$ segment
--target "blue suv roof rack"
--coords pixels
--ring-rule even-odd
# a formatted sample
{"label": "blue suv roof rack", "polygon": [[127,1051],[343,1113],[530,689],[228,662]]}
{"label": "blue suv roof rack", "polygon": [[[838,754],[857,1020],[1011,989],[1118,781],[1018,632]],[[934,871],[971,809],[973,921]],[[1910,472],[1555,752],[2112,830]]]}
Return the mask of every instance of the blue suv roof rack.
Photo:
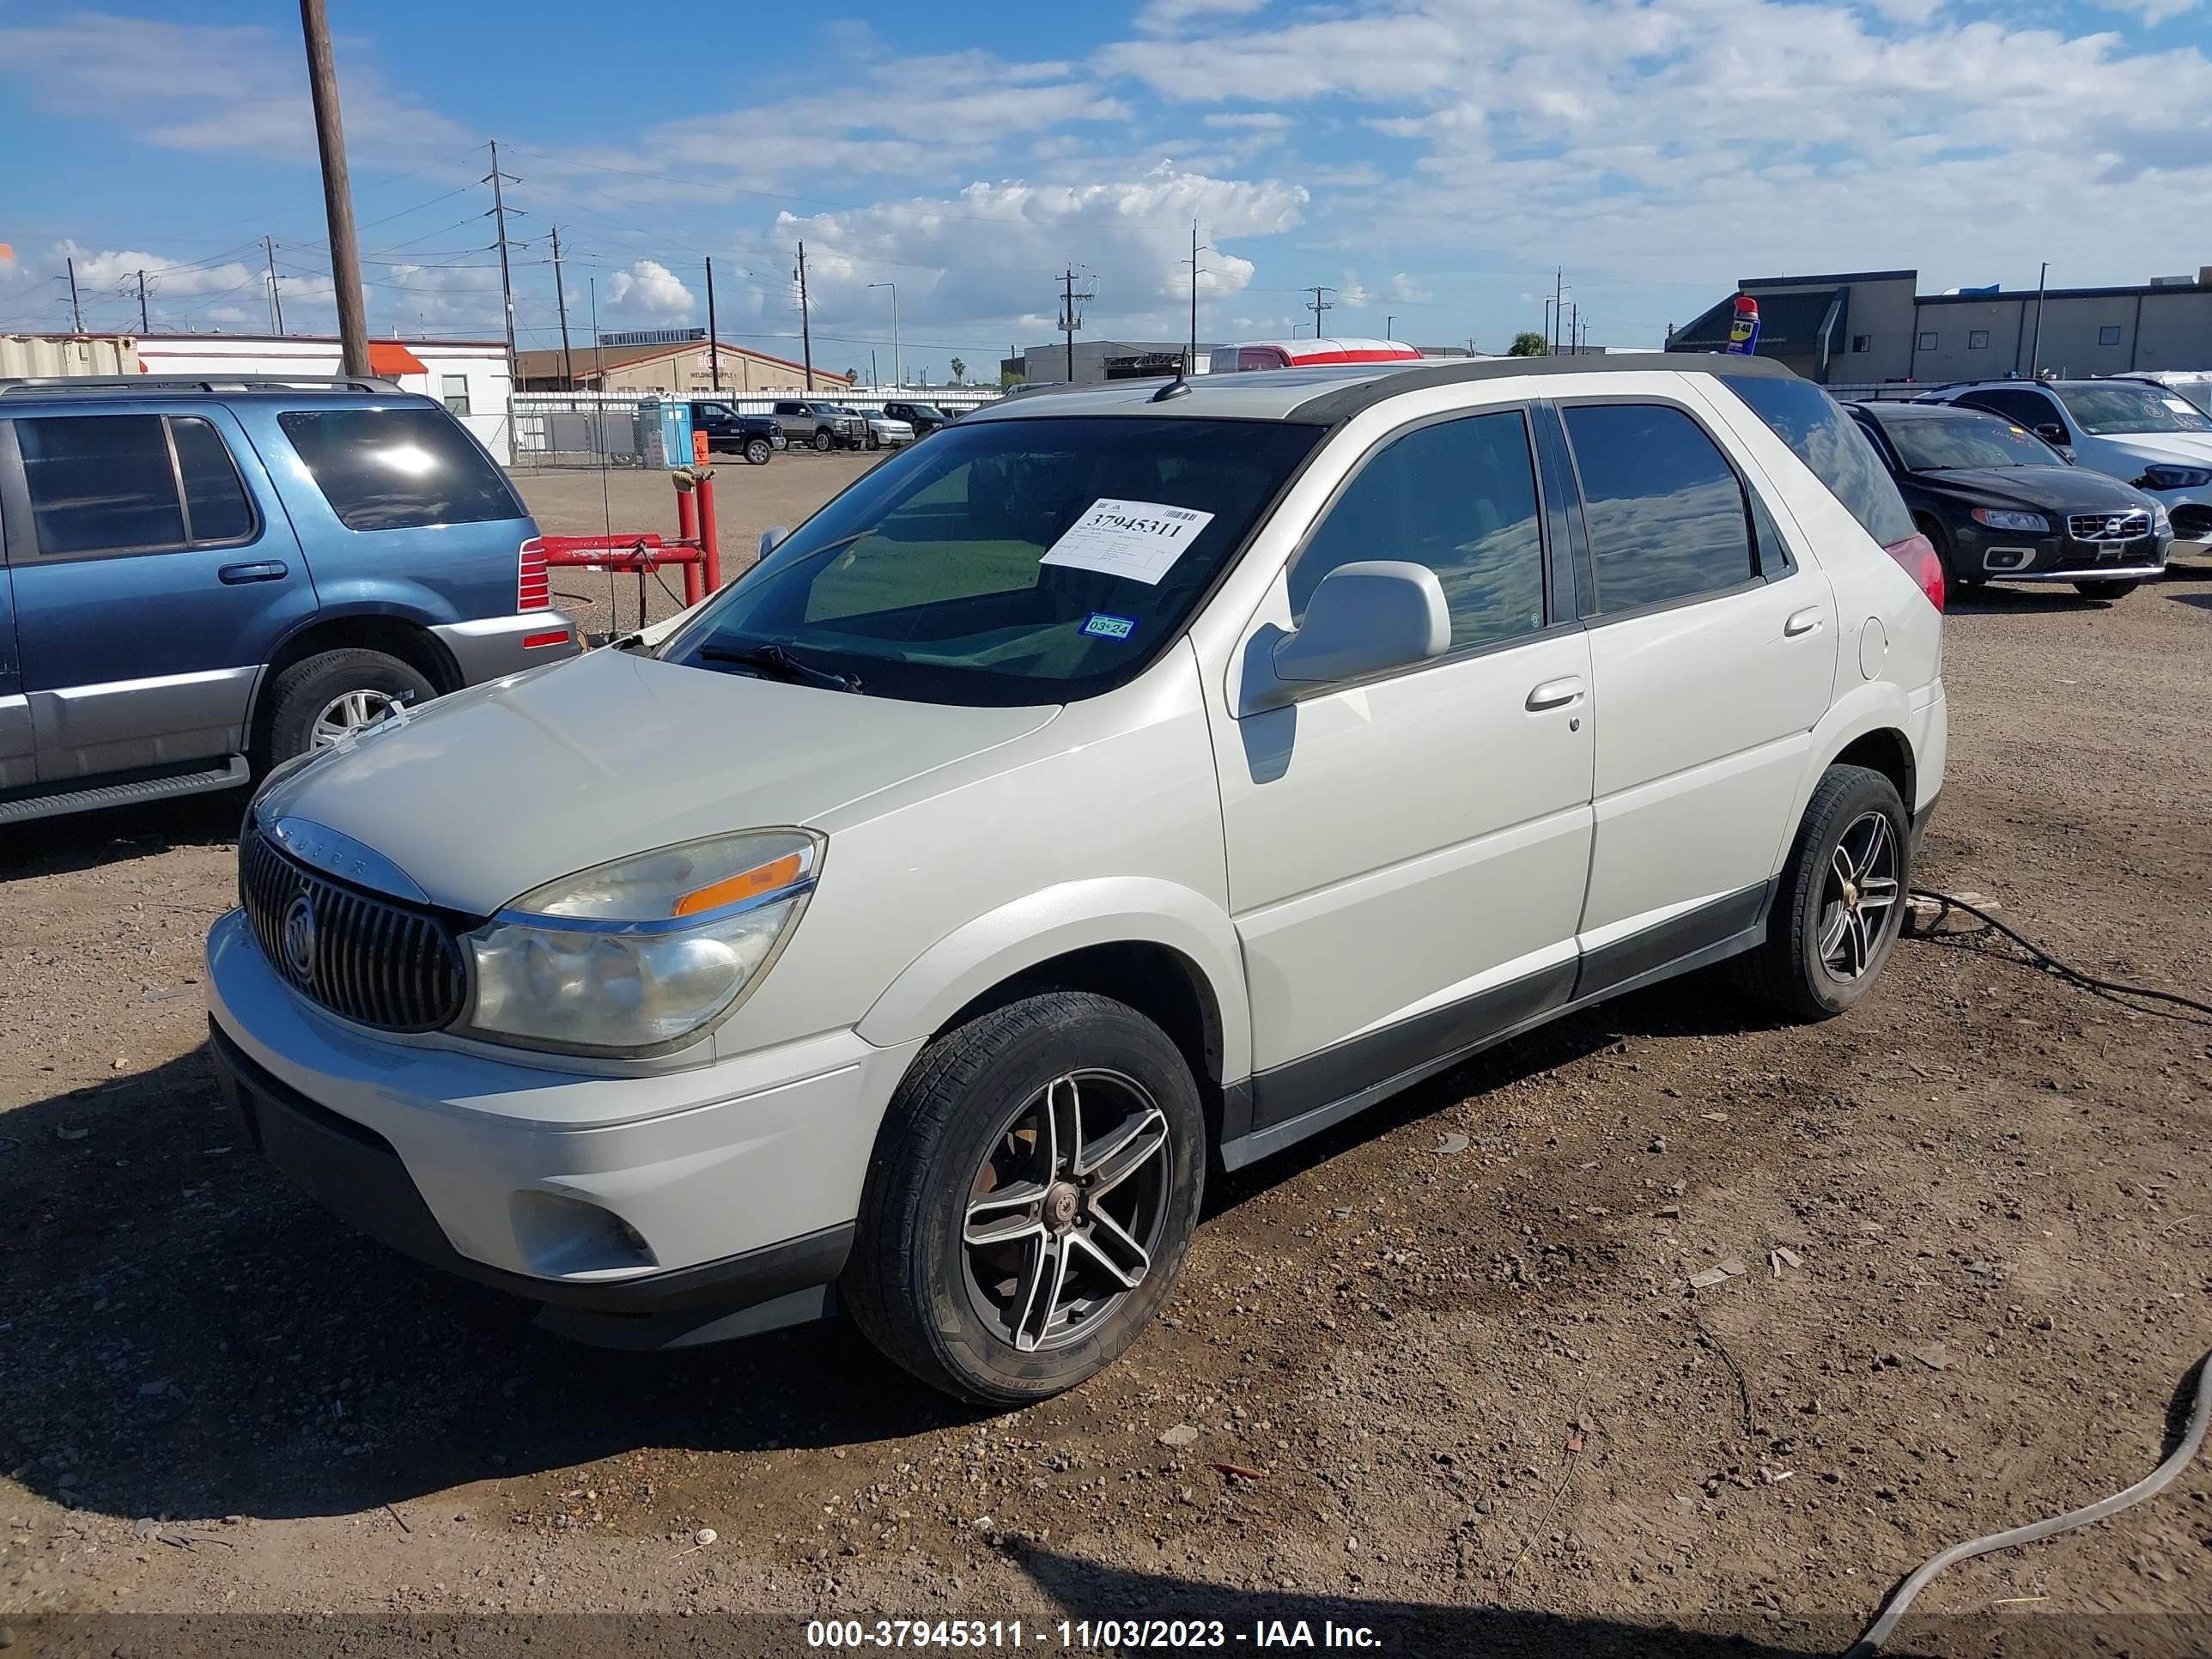
{"label": "blue suv roof rack", "polygon": [[278,374],[243,374],[217,376],[112,375],[0,378],[0,396],[22,392],[106,394],[149,392],[307,391],[322,390],[408,395],[396,382],[382,377]]}

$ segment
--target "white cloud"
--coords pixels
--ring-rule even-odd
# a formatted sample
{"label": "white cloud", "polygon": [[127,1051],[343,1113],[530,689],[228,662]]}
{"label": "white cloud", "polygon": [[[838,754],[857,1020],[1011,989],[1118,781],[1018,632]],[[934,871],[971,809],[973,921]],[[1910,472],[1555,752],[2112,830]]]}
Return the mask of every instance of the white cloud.
{"label": "white cloud", "polygon": [[[315,147],[304,64],[296,34],[258,26],[223,27],[77,11],[38,25],[0,29],[0,76],[16,76],[32,98],[46,107],[120,125],[151,143],[180,149],[250,152],[315,165]],[[448,150],[471,138],[469,129],[393,90],[363,52],[346,53],[343,94],[349,147],[380,155]]]}
{"label": "white cloud", "polygon": [[1432,297],[1431,290],[1417,281],[1407,272],[1395,273],[1388,286],[1388,297],[1394,302],[1407,304],[1421,304],[1428,302]]}
{"label": "white cloud", "polygon": [[1203,122],[1208,128],[1275,131],[1285,131],[1292,125],[1291,117],[1279,112],[1218,112],[1206,114]]}
{"label": "white cloud", "polygon": [[1136,18],[1139,28],[1152,33],[1174,33],[1199,18],[1208,16],[1244,16],[1264,9],[1267,0],[1150,0]]}
{"label": "white cloud", "polygon": [[889,295],[868,291],[870,282],[896,281],[909,359],[922,340],[956,328],[1028,343],[1052,330],[1060,272],[1072,261],[1097,294],[1086,337],[1097,337],[1109,316],[1111,331],[1126,337],[1178,337],[1188,324],[1189,226],[1194,218],[1212,251],[1202,256],[1201,304],[1245,290],[1255,272],[1251,259],[1231,250],[1231,241],[1275,235],[1297,224],[1308,198],[1304,188],[1279,181],[1222,179],[1162,163],[1138,178],[1083,185],[974,184],[951,198],[923,198],[809,216],[781,216],[770,245],[781,248],[805,237],[817,331],[889,343]]}
{"label": "white cloud", "polygon": [[2202,0],[2094,0],[2095,3],[2111,11],[2133,14],[2141,17],[2145,25],[2154,27],[2195,10]]}
{"label": "white cloud", "polygon": [[608,282],[611,309],[655,318],[683,318],[690,315],[696,304],[692,292],[667,266],[651,259],[640,259],[628,270],[616,272]]}
{"label": "white cloud", "polygon": [[135,250],[93,251],[67,240],[58,248],[52,262],[58,269],[64,256],[73,259],[80,289],[126,290],[134,297],[138,274],[144,273],[149,294],[169,299],[232,292],[250,284],[265,284],[265,273],[242,263],[194,264]]}

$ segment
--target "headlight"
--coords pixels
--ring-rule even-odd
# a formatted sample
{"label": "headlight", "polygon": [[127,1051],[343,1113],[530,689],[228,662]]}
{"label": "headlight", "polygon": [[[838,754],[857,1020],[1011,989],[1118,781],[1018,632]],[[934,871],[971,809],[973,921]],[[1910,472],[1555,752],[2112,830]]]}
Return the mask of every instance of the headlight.
{"label": "headlight", "polygon": [[823,852],[821,837],[799,830],[771,830],[708,838],[619,860],[554,881],[514,901],[465,940],[474,961],[474,996],[465,1030],[487,1039],[566,1052],[631,1055],[665,1051],[695,1038],[735,1008],[765,972],[804,908]]}
{"label": "headlight", "polygon": [[1976,522],[1993,529],[2009,532],[2041,534],[2049,532],[2049,524],[2042,515],[2029,512],[1976,507],[1969,514]]}
{"label": "headlight", "polygon": [[2149,466],[2136,483],[2137,488],[2163,490],[2202,487],[2212,483],[2212,469],[2162,465]]}
{"label": "headlight", "polygon": [[2169,511],[2164,503],[2154,501],[2153,505],[2152,524],[2154,534],[2160,537],[2169,537],[2172,532],[2172,523]]}

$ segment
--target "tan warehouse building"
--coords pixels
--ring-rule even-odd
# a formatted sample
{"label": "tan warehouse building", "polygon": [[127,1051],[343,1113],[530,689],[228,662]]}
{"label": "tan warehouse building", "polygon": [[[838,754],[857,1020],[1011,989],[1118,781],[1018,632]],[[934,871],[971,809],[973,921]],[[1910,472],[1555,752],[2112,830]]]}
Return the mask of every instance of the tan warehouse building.
{"label": "tan warehouse building", "polygon": [[[573,385],[564,375],[563,353],[558,349],[523,350],[517,354],[517,384],[521,391],[581,390],[615,392],[674,392],[690,397],[714,391],[718,357],[720,389],[734,395],[803,391],[808,384],[804,365],[738,345],[697,340],[672,343],[616,346],[573,345],[566,356],[574,371]],[[852,385],[849,377],[816,367],[812,379],[816,391],[842,391]]]}

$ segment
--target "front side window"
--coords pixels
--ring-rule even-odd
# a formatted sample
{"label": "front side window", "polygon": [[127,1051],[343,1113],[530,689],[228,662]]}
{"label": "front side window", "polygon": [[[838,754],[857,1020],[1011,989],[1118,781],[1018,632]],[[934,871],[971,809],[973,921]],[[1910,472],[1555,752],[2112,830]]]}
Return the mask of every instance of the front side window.
{"label": "front side window", "polygon": [[1543,549],[1535,477],[1525,417],[1516,410],[1437,422],[1396,437],[1370,458],[1339,496],[1290,569],[1289,590],[1292,619],[1302,623],[1313,592],[1330,570],[1361,560],[1411,561],[1437,572],[1450,612],[1453,651],[1498,643],[1544,627]]}
{"label": "front side window", "polygon": [[280,413],[278,422],[339,520],[349,530],[368,532],[522,518],[524,511],[493,460],[443,411],[416,408],[350,408]]}
{"label": "front side window", "polygon": [[1916,533],[1915,526],[1887,468],[1869,439],[1824,390],[1796,377],[1735,375],[1723,377],[1721,383],[1753,410],[1819,478],[1875,541],[1887,547]]}
{"label": "front side window", "polygon": [[866,695],[968,705],[1038,705],[1093,696],[1131,678],[1174,641],[1273,498],[1320,439],[1321,428],[1288,423],[1165,417],[1072,417],[960,422],[866,473],[744,574],[662,648],[664,659],[704,669],[787,678],[840,676]]}
{"label": "front side window", "polygon": [[1686,411],[1662,404],[1568,405],[1562,411],[1581,485],[1601,613],[1607,615],[1690,599],[1747,582],[1757,574],[1745,493],[1738,477],[1713,441]]}
{"label": "front side window", "polygon": [[213,424],[202,417],[132,415],[21,419],[16,423],[39,553],[47,556],[71,556],[98,553],[161,551],[248,540],[257,529],[254,511],[228,449]]}
{"label": "front side window", "polygon": [[2059,410],[2048,397],[2036,391],[2001,389],[1978,390],[1959,398],[1960,404],[1996,413],[2032,429],[2045,425],[2065,426]]}

